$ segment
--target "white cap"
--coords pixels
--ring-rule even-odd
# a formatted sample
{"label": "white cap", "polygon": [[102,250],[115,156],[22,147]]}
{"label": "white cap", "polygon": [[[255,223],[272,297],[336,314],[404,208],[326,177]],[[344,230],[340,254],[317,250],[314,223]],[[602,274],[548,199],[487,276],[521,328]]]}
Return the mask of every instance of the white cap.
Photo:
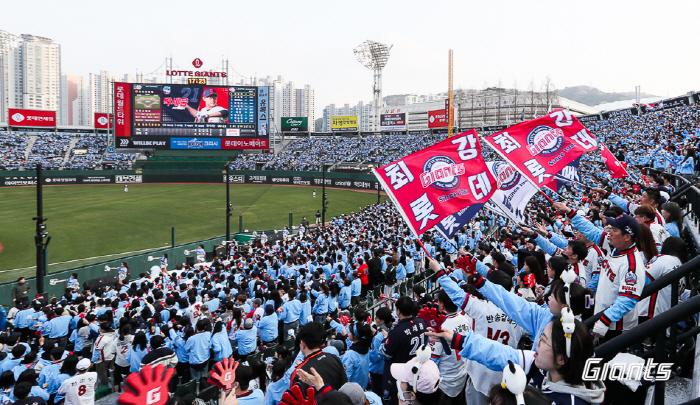
{"label": "white cap", "polygon": [[84,371],[89,369],[91,365],[91,361],[89,359],[85,358],[83,359],[81,359],[76,366],[76,369],[80,371]]}

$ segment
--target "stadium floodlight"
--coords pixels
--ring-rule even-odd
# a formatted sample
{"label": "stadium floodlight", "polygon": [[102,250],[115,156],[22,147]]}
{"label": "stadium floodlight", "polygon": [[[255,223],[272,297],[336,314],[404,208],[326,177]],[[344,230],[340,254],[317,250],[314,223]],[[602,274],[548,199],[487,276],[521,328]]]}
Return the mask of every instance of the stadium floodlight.
{"label": "stadium floodlight", "polygon": [[357,47],[353,51],[358,61],[364,66],[374,72],[373,98],[374,108],[374,131],[380,131],[380,112],[383,105],[382,92],[382,71],[389,59],[389,52],[394,45],[389,46],[375,41],[367,40]]}

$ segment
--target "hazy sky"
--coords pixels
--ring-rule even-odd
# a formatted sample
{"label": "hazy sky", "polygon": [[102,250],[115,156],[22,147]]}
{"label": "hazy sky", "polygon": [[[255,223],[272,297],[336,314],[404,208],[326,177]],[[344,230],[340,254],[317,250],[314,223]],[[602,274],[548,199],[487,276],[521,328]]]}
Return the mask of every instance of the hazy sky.
{"label": "hazy sky", "polygon": [[394,45],[384,73],[384,94],[435,93],[447,90],[447,55],[450,48],[454,50],[454,88],[499,85],[527,89],[533,81],[538,89],[548,75],[557,88],[578,85],[592,85],[604,91],[632,91],[639,84],[644,92],[666,97],[700,89],[698,77],[700,34],[697,18],[700,14],[700,1],[487,1],[301,1],[266,0],[262,1],[67,1],[4,1],[0,28],[16,34],[28,33],[52,38],[62,46],[62,72],[84,75],[106,69],[112,76],[138,72],[149,73],[159,68],[170,53],[180,69],[192,69],[191,61],[198,56],[204,63],[203,69],[212,69],[226,56],[232,68],[244,76],[282,75],[299,87],[309,83],[316,90],[316,117],[321,116],[324,105],[372,100],[372,73],[355,60],[353,49],[367,39]]}

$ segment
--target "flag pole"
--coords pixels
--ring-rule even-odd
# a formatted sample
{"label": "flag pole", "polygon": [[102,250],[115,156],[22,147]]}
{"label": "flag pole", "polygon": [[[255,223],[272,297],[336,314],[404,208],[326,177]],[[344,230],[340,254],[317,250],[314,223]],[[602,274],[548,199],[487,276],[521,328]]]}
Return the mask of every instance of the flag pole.
{"label": "flag pole", "polygon": [[589,190],[593,189],[589,186],[581,182],[574,180],[562,177],[563,176],[556,175],[556,178],[559,180],[571,182],[579,185]]}
{"label": "flag pole", "polygon": [[408,217],[404,211],[401,206],[395,198],[393,193],[390,191],[381,175],[377,171],[377,169],[373,169],[371,174],[374,174],[382,188],[384,189],[392,202],[406,223],[413,232],[417,236],[417,240],[425,253],[430,259],[434,259],[427,250],[424,245],[420,239],[420,235],[413,227]]}

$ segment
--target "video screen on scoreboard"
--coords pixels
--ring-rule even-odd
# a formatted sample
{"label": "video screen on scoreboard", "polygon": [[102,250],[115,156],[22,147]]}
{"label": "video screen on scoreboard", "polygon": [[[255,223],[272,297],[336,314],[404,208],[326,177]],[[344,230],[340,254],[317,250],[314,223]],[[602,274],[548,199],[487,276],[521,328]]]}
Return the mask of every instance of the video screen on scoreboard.
{"label": "video screen on scoreboard", "polygon": [[133,84],[131,97],[132,115],[132,134],[136,136],[179,136],[188,137],[192,136],[231,137],[268,137],[268,98],[267,87],[245,86],[220,86],[163,84]]}

